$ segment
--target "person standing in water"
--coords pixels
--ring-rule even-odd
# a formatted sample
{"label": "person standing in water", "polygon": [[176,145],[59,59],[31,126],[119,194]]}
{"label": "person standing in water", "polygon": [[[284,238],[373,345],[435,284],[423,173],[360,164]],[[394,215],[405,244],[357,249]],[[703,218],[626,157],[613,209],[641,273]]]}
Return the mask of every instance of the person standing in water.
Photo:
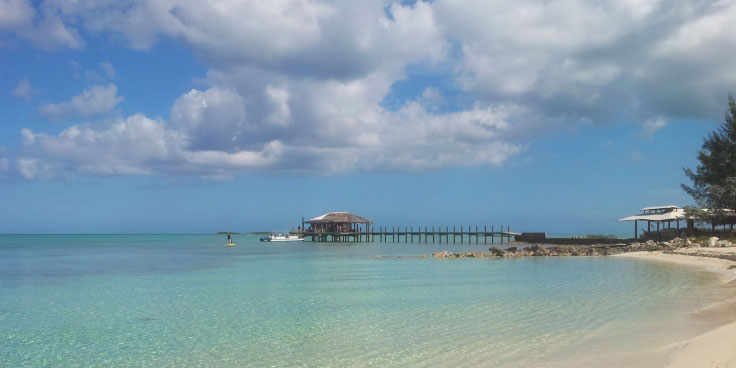
{"label": "person standing in water", "polygon": [[232,243],[232,239],[231,234],[228,234],[227,236],[228,240],[228,244],[231,244]]}

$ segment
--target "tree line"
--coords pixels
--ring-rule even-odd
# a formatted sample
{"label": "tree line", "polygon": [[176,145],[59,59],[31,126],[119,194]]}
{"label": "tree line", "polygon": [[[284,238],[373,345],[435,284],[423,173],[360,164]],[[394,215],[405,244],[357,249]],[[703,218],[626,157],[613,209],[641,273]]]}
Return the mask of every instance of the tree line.
{"label": "tree line", "polygon": [[729,225],[731,230],[736,222],[736,173],[736,102],[731,94],[728,100],[728,107],[725,114],[725,120],[720,127],[706,137],[697,157],[700,163],[694,171],[688,168],[684,168],[685,175],[692,181],[692,185],[681,184],[682,189],[692,197],[698,206],[685,207],[686,214],[701,224],[709,224],[713,230],[718,225]]}

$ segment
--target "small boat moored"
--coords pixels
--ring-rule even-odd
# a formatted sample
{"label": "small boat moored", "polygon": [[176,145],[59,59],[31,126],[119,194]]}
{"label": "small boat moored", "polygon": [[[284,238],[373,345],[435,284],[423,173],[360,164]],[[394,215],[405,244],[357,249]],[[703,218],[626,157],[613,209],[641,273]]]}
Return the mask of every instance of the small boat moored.
{"label": "small boat moored", "polygon": [[272,232],[271,234],[265,237],[261,237],[260,240],[262,242],[279,242],[300,241],[304,241],[305,238],[298,234],[288,233],[290,234],[285,234],[276,232]]}

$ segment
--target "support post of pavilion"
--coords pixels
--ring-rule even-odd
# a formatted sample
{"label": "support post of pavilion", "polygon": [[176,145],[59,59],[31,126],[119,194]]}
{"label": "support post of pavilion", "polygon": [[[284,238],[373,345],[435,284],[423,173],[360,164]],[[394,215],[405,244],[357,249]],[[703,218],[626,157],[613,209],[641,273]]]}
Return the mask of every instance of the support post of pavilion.
{"label": "support post of pavilion", "polygon": [[634,233],[634,239],[637,240],[638,240],[638,220],[635,220],[634,222],[635,226]]}

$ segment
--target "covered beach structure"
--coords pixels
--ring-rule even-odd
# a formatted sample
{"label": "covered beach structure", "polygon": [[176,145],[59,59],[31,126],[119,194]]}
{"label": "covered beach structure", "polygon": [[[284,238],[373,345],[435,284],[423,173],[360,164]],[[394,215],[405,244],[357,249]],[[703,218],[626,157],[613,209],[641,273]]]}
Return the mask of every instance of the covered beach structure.
{"label": "covered beach structure", "polygon": [[626,217],[619,220],[620,221],[634,221],[634,239],[639,239],[638,232],[638,225],[639,221],[647,221],[647,233],[651,234],[652,231],[651,226],[652,222],[656,224],[656,239],[657,241],[661,240],[660,226],[664,229],[668,229],[667,233],[672,233],[672,224],[676,223],[676,229],[675,236],[680,236],[680,221],[688,219],[683,208],[672,205],[666,206],[643,207],[640,214]]}
{"label": "covered beach structure", "polygon": [[370,226],[374,221],[348,212],[330,212],[303,222],[310,227],[303,226],[304,235],[308,236],[312,236],[312,240],[327,241],[328,235],[332,240],[339,241],[343,241],[350,238],[358,240],[361,234],[370,232]]}

